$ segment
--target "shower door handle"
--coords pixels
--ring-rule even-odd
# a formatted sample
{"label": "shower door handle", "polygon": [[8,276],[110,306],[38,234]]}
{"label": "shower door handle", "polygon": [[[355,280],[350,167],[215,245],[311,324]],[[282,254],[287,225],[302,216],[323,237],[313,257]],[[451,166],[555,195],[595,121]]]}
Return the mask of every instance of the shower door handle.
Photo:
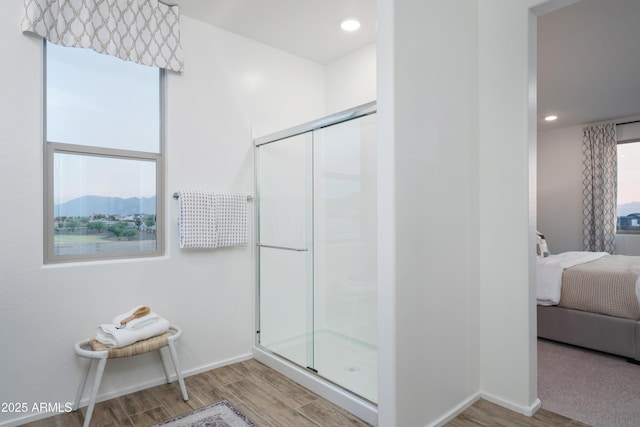
{"label": "shower door handle", "polygon": [[308,249],[306,248],[298,248],[279,246],[271,245],[257,244],[258,247],[285,250],[300,252],[308,251]]}

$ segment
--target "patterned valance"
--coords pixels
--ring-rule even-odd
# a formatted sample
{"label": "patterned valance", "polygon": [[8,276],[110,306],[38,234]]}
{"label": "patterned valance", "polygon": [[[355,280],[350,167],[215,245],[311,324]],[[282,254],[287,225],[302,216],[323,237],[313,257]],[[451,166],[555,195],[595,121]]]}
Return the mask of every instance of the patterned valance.
{"label": "patterned valance", "polygon": [[183,71],[182,49],[180,44],[179,13],[179,6],[169,6],[154,0],[24,0],[25,14],[22,24],[22,31],[35,33],[53,43],[69,47],[89,48],[99,53],[111,55],[140,64],[168,69],[179,72]]}

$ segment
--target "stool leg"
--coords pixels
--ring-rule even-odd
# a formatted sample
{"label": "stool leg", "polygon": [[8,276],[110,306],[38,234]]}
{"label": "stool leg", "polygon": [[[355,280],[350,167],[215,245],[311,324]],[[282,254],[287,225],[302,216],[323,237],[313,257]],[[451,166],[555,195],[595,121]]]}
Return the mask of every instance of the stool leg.
{"label": "stool leg", "polygon": [[169,373],[166,367],[165,361],[162,352],[162,348],[158,348],[158,353],[163,370],[165,374],[167,384],[169,384],[171,382]]}
{"label": "stool leg", "polygon": [[96,372],[93,389],[92,389],[89,406],[88,407],[84,422],[83,427],[89,427],[91,418],[95,404],[95,402],[107,359],[105,358],[99,360],[98,366]]}
{"label": "stool leg", "polygon": [[180,369],[176,352],[172,342],[169,342],[168,347],[169,347],[170,355],[174,365],[180,386],[182,394],[184,401],[188,401],[188,396],[187,392],[182,373]]}
{"label": "stool leg", "polygon": [[72,410],[74,411],[78,410],[81,398],[85,388],[89,373],[93,364],[94,359],[90,359],[87,363],[87,367],[85,371],[82,379],[79,385],[75,401]]}

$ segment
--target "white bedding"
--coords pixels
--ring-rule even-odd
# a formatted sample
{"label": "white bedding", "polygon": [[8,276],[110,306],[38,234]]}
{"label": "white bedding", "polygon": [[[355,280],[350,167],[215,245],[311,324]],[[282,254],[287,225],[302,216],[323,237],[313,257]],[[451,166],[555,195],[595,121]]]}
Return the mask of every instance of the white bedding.
{"label": "white bedding", "polygon": [[567,268],[596,260],[609,254],[605,252],[593,252],[571,251],[542,258],[537,258],[537,303],[540,305],[556,305],[559,303],[561,294],[562,272]]}

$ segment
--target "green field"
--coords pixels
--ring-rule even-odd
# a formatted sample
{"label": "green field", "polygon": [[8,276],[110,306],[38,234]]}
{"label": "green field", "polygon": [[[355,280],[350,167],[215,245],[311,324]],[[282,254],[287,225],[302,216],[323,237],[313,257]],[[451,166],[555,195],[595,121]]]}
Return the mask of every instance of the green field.
{"label": "green field", "polygon": [[87,235],[60,234],[59,234],[54,234],[54,244],[67,244],[90,243],[99,243],[108,242],[107,235],[103,234]]}

